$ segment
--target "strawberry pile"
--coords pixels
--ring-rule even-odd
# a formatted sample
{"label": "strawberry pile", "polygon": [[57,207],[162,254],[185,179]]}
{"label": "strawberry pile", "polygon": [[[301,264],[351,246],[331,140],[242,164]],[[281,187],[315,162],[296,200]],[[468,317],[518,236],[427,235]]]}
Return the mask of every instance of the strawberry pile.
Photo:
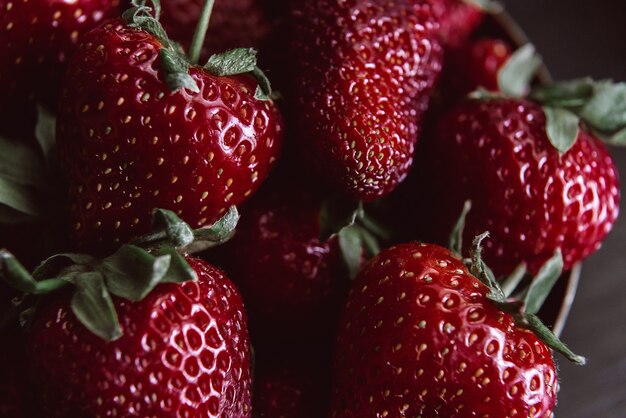
{"label": "strawberry pile", "polygon": [[543,324],[540,312],[553,288],[575,266],[597,250],[619,216],[619,175],[606,145],[626,144],[626,84],[583,78],[549,85],[537,75],[542,63],[531,45],[517,47],[493,27],[490,13],[501,13],[501,7],[489,0],[130,0],[110,1],[0,0],[0,219],[0,418],[188,417],[257,418],[551,417],[556,406],[559,383],[554,352],[577,364],[586,363]]}

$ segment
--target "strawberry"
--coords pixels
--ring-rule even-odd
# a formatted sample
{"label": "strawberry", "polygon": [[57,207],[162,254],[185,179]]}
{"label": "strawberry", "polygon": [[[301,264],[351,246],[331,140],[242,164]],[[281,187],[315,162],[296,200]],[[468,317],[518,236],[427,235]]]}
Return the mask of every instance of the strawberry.
{"label": "strawberry", "polygon": [[348,269],[344,265],[340,248],[336,237],[324,242],[321,238],[322,230],[320,219],[323,203],[323,198],[301,187],[297,182],[280,181],[270,184],[244,207],[242,218],[233,240],[218,249],[217,263],[226,269],[243,294],[251,320],[251,330],[256,348],[268,346],[274,347],[302,340],[310,343],[321,338],[331,340],[340,308],[349,287]]}
{"label": "strawberry", "polygon": [[[532,299],[539,295],[532,291],[533,297],[526,301],[529,313],[519,312],[520,304],[508,301],[493,281],[488,281],[479,251],[475,253],[473,270],[480,278],[474,277],[457,257],[444,248],[429,244],[410,243],[399,245],[383,251],[369,263],[356,279],[342,316],[336,349],[333,386],[332,417],[472,417],[476,416],[511,417],[550,417],[555,404],[558,384],[554,362],[549,347],[533,331],[549,342],[550,347],[559,348],[571,359],[582,363],[583,359],[576,356],[552,336],[539,322],[532,312],[537,308]],[[549,268],[551,282],[559,275],[558,265]]]}
{"label": "strawberry", "polygon": [[439,34],[445,46],[452,49],[458,47],[464,43],[472,33],[483,21],[485,11],[497,11],[501,9],[499,5],[490,0],[432,0],[433,5],[433,9],[440,22],[440,27]]}
{"label": "strawberry", "polygon": [[[121,12],[121,0],[77,0],[73,1],[39,0],[20,1],[10,0],[0,0],[0,57],[0,82],[3,92],[0,104],[3,126],[14,121],[14,116],[22,116],[31,111],[33,99],[42,100],[51,106],[56,108],[62,76],[65,71],[67,63],[77,48],[84,34],[108,18],[119,16]],[[4,112],[11,111],[10,115]]]}
{"label": "strawberry", "polygon": [[[115,254],[102,260],[87,255],[63,254],[50,258],[30,276],[8,252],[0,251],[0,275],[19,289],[31,294],[41,295],[63,289],[58,293],[38,300],[36,313],[30,315],[30,334],[28,343],[29,371],[42,408],[41,417],[75,417],[116,416],[120,417],[187,416],[250,418],[251,412],[250,355],[245,312],[237,289],[221,271],[206,262],[176,253],[169,243],[172,239],[180,244],[189,243],[189,228],[169,212],[159,211],[167,221],[144,239],[152,244],[148,250],[132,245],[122,246]],[[24,309],[21,317],[26,318],[31,309]],[[159,242],[151,240],[160,235],[164,238]],[[72,296],[69,291],[70,284],[75,288]]]}
{"label": "strawberry", "polygon": [[[255,65],[254,51],[241,49],[212,57],[205,68],[194,65],[201,52],[195,47],[189,60],[170,42],[146,6],[139,6],[124,14],[126,20],[113,20],[90,32],[70,65],[61,103],[58,124],[58,142],[62,163],[70,183],[71,221],[74,239],[82,246],[102,250],[148,231],[151,209],[161,207],[175,211],[194,227],[212,223],[231,206],[241,203],[259,187],[277,158],[282,138],[282,120],[275,106],[268,98],[269,84]],[[201,36],[194,45],[202,46]]]}
{"label": "strawberry", "polygon": [[425,1],[404,0],[393,2],[377,0],[357,1],[324,0],[307,2],[295,13],[293,54],[297,63],[293,86],[293,106],[296,118],[294,125],[300,130],[299,141],[302,156],[321,181],[332,185],[350,197],[369,201],[379,198],[390,192],[404,179],[411,164],[421,118],[427,107],[432,86],[441,67],[442,49],[437,38],[438,25],[430,4]]}
{"label": "strawberry", "polygon": [[595,252],[611,229],[618,215],[620,198],[617,169],[607,150],[597,137],[617,132],[626,127],[626,84],[594,83],[587,79],[537,90],[531,96],[534,101],[517,98],[490,98],[462,103],[438,121],[438,127],[430,142],[424,143],[421,186],[413,192],[428,197],[428,204],[417,206],[424,238],[443,242],[465,200],[471,200],[473,207],[468,216],[465,232],[466,239],[487,229],[493,234],[487,243],[485,257],[497,275],[508,274],[519,262],[525,262],[531,272],[535,272],[557,249],[561,248],[567,269]]}
{"label": "strawberry", "polygon": [[[211,17],[211,23],[203,49],[202,55],[207,57],[214,53],[221,52],[230,49],[242,47],[258,47],[261,41],[270,29],[270,22],[259,0],[232,0],[224,1],[216,0]],[[178,41],[186,48],[190,47],[194,32],[194,28],[198,20],[202,6],[205,0],[163,0],[161,20],[165,29],[172,39]]]}

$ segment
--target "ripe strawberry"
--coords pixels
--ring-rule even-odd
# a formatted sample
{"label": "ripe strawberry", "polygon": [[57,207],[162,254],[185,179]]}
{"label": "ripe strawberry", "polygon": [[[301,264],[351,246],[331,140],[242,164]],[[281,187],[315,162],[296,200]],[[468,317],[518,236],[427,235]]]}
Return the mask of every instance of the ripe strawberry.
{"label": "ripe strawberry", "polygon": [[493,302],[493,291],[469,273],[464,264],[448,250],[434,245],[411,243],[387,249],[374,258],[356,279],[342,316],[336,349],[331,417],[467,417],[482,416],[505,417],[550,417],[555,404],[558,384],[555,366],[550,350],[532,331],[517,324],[523,319],[500,310]]}
{"label": "ripe strawberry", "polygon": [[352,198],[370,201],[379,198],[393,190],[405,177],[412,163],[414,147],[419,133],[420,120],[428,105],[431,88],[440,70],[442,50],[436,35],[438,25],[430,4],[425,1],[404,0],[393,2],[378,0],[357,1],[324,0],[306,2],[294,16],[295,22],[293,51],[297,66],[294,85],[294,104],[302,156],[323,181],[333,185]]}
{"label": "ripe strawberry", "polygon": [[447,64],[444,68],[442,76],[442,87],[445,91],[444,96],[450,100],[456,101],[479,88],[483,88],[489,91],[499,91],[499,81],[498,76],[501,69],[505,66],[512,54],[512,50],[508,42],[495,38],[482,38],[477,40],[468,42],[457,49],[449,51],[446,57]]}
{"label": "ripe strawberry", "polygon": [[455,48],[460,46],[469,38],[471,34],[482,22],[484,18],[485,8],[489,9],[493,9],[497,7],[493,2],[478,1],[470,0],[432,0],[433,5],[433,9],[440,22],[440,27],[439,34],[444,45],[449,48]]}
{"label": "ripe strawberry", "polygon": [[[12,117],[29,112],[32,100],[39,99],[56,108],[62,78],[69,60],[77,48],[84,34],[108,18],[119,16],[121,12],[121,0],[77,0],[73,1],[39,0],[20,1],[12,0],[0,0],[0,57],[0,84],[3,90],[0,106],[2,113],[2,122],[13,122]],[[8,116],[4,111],[16,111]]]}
{"label": "ripe strawberry", "polygon": [[[211,18],[211,23],[203,49],[202,56],[208,57],[212,54],[230,49],[242,47],[258,47],[261,41],[270,29],[270,22],[259,0],[232,0],[224,1],[216,0]],[[181,43],[186,49],[190,46],[194,33],[194,29],[198,20],[204,0],[163,0],[161,20],[164,27],[172,39]]]}
{"label": "ripe strawberry", "polygon": [[115,242],[123,241],[148,231],[151,209],[159,207],[172,209],[196,228],[214,221],[232,205],[239,204],[254,192],[267,175],[277,157],[282,138],[282,120],[273,102],[259,99],[259,84],[253,77],[241,73],[256,71],[252,51],[238,50],[209,62],[210,70],[220,74],[243,74],[234,76],[215,76],[207,70],[190,64],[159,31],[159,37],[136,27],[148,18],[153,26],[159,24],[141,8],[135,14],[127,13],[127,23],[121,20],[111,21],[89,33],[70,66],[64,90],[58,123],[58,141],[62,162],[70,183],[71,220],[75,238],[80,245],[107,249]]}
{"label": "ripe strawberry", "polygon": [[79,323],[69,307],[67,298],[60,299],[40,310],[32,327],[31,352],[31,373],[43,405],[43,417],[96,416],[141,417],[156,416],[250,417],[250,372],[246,317],[240,297],[235,287],[218,269],[198,259],[187,258],[188,263],[198,276],[198,282],[161,285],[139,303],[115,300],[115,305],[124,335],[116,341],[106,343]]}
{"label": "ripe strawberry", "polygon": [[[138,239],[136,245],[125,245],[112,255],[101,260],[82,254],[61,254],[49,258],[30,275],[10,253],[0,250],[0,277],[25,294],[20,310],[20,319],[30,322],[29,367],[35,390],[31,391],[41,400],[41,417],[117,416],[122,417],[171,416],[188,416],[250,418],[250,357],[246,316],[238,291],[220,270],[201,260],[182,256],[174,248],[185,250],[198,239],[220,243],[222,237],[232,235],[237,220],[228,215],[206,230],[192,230],[172,212],[159,209],[154,211],[153,232]],[[70,299],[68,289],[75,288]]]}
{"label": "ripe strawberry", "polygon": [[535,272],[557,249],[562,248],[566,270],[596,251],[610,230],[618,215],[619,190],[617,170],[607,150],[587,127],[577,131],[578,119],[573,120],[573,146],[562,154],[554,147],[549,136],[551,127],[546,125],[546,112],[539,104],[521,99],[496,99],[462,103],[439,121],[436,133],[421,152],[425,157],[420,166],[423,174],[417,194],[428,197],[428,205],[420,204],[417,208],[425,238],[444,242],[465,200],[472,200],[472,209],[467,218],[465,238],[487,230],[491,232],[491,238],[486,244],[486,259],[497,275],[510,273],[519,262],[525,262],[531,272]]}
{"label": "ripe strawberry", "polygon": [[273,348],[301,340],[310,343],[319,339],[331,340],[340,308],[350,285],[348,271],[343,262],[337,238],[322,242],[320,220],[323,198],[287,180],[271,184],[245,206],[235,237],[224,246],[218,249],[218,264],[224,267],[242,292],[251,320],[250,327],[256,347],[269,345]]}

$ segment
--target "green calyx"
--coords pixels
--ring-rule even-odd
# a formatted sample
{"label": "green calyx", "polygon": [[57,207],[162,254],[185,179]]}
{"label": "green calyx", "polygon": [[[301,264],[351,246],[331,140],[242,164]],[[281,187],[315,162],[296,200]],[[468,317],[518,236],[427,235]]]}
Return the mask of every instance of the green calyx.
{"label": "green calyx", "polygon": [[491,92],[481,89],[471,93],[470,98],[485,100],[501,98],[527,98],[542,105],[546,118],[546,133],[552,145],[561,155],[565,153],[575,144],[582,126],[600,139],[612,145],[626,145],[626,83],[616,83],[610,80],[595,81],[589,78],[584,78],[542,86],[530,87],[532,81],[542,62],[532,45],[528,44],[517,50],[499,72],[498,76],[499,92]]}
{"label": "green calyx", "polygon": [[[171,41],[158,19],[160,12],[160,4],[158,0],[149,0],[152,6],[148,6],[148,0],[131,0],[132,7],[125,12],[122,17],[128,26],[150,33],[159,39],[163,46],[160,52],[161,65],[166,83],[171,92],[175,92],[181,89],[187,89],[195,93],[199,92],[198,84],[189,73],[189,68],[198,64],[199,59],[209,23],[212,9],[215,0],[205,0],[191,46],[189,56],[185,55],[180,45]],[[219,76],[228,76],[244,74],[249,74],[259,82],[255,95],[258,100],[269,100],[273,98],[270,82],[257,64],[256,50],[248,48],[240,48],[211,56],[203,68],[211,74]]]}
{"label": "green calyx", "polygon": [[171,211],[160,209],[156,209],[153,213],[153,219],[152,232],[134,240],[133,244],[155,251],[170,247],[175,248],[182,253],[196,253],[224,243],[233,237],[240,216],[235,206],[231,206],[223,217],[211,226],[194,230]]}
{"label": "green calyx", "polygon": [[578,129],[581,124],[597,137],[612,145],[626,145],[626,83],[617,83],[610,80],[595,81],[589,78],[585,78],[536,87],[530,94],[531,99],[542,104],[546,114],[548,134],[552,142],[559,151],[563,153],[570,149],[575,142],[578,135]]}
{"label": "green calyx", "polygon": [[[38,147],[29,145],[27,140],[12,140],[0,137],[0,224],[12,224],[29,223],[43,219],[56,213],[56,207],[58,202],[53,198],[61,194],[56,191],[60,175],[56,175],[55,156],[55,118],[40,106],[38,114],[38,120],[34,132]],[[41,208],[47,207],[45,211]]]}
{"label": "green calyx", "polygon": [[204,67],[209,73],[219,76],[227,76],[244,74],[248,74],[257,79],[258,86],[254,96],[259,100],[270,100],[274,98],[269,80],[263,72],[257,65],[257,51],[252,48],[237,48],[222,53],[211,56]]}
{"label": "green calyx", "polygon": [[[104,340],[111,341],[122,337],[122,332],[114,305],[112,296],[134,302],[142,301],[161,283],[179,283],[197,280],[197,275],[180,253],[191,246],[196,238],[216,244],[227,240],[233,233],[238,217],[236,210],[232,209],[219,221],[209,228],[194,231],[172,212],[159,209],[154,212],[154,231],[132,244],[124,245],[112,255],[103,259],[81,254],[61,254],[47,258],[31,275],[13,255],[5,250],[0,250],[0,277],[13,287],[25,294],[41,296],[69,286],[74,287],[70,306],[78,320],[89,330]],[[32,316],[32,307],[25,307],[25,311]]]}
{"label": "green calyx", "polygon": [[530,87],[532,81],[542,64],[542,59],[536,52],[535,47],[531,44],[526,44],[514,52],[504,66],[498,71],[498,86],[501,92],[507,97],[523,97],[528,94]]}
{"label": "green calyx", "polygon": [[158,0],[150,0],[152,6],[148,6],[146,0],[131,0],[132,7],[125,11],[122,16],[127,25],[133,28],[145,31],[153,35],[162,43],[163,47],[160,52],[161,65],[163,70],[165,81],[171,92],[175,92],[181,89],[185,88],[198,94],[199,88],[196,82],[189,73],[189,69],[191,65],[179,46],[171,41],[163,27],[158,20],[160,13],[160,4]]}
{"label": "green calyx", "polygon": [[[541,267],[537,275],[531,279],[529,285],[521,289],[512,297],[513,293],[519,288],[521,283],[527,276],[526,264],[522,263],[508,276],[499,281],[482,258],[483,242],[490,234],[486,232],[474,238],[469,259],[464,259],[464,263],[469,267],[471,274],[480,280],[489,290],[487,298],[501,310],[512,315],[518,326],[529,329],[542,341],[548,346],[561,353],[569,360],[580,365],[584,365],[586,361],[584,357],[576,355],[547,328],[536,315],[550,293],[562,273],[563,267],[563,261],[562,254],[560,249]],[[450,250],[462,258],[462,239],[465,220],[471,208],[471,203],[468,199],[465,203],[460,216],[456,223],[450,236]]]}
{"label": "green calyx", "polygon": [[322,205],[320,213],[320,241],[325,242],[336,235],[344,263],[351,279],[355,278],[362,266],[364,259],[374,256],[380,252],[379,240],[388,238],[387,231],[372,218],[368,215],[362,202],[356,202],[339,199],[328,199]]}
{"label": "green calyx", "polygon": [[559,352],[569,360],[579,365],[583,365],[587,362],[584,357],[577,355],[562,342],[550,329],[546,327],[536,315],[545,300],[561,275],[563,267],[563,261],[561,251],[557,250],[553,257],[544,264],[538,273],[531,281],[529,286],[519,292],[519,298],[513,298],[509,296],[518,286],[525,274],[525,265],[521,265],[508,277],[503,280],[501,285],[495,278],[493,274],[482,259],[482,243],[490,234],[484,233],[474,238],[470,269],[471,273],[481,281],[489,290],[487,298],[501,310],[512,315],[518,326],[531,330],[541,341],[554,350]]}

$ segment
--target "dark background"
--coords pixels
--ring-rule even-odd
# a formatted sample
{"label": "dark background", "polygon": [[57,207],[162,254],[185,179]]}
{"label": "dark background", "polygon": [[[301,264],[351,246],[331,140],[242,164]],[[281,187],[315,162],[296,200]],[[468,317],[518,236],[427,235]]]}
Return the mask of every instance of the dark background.
{"label": "dark background", "polygon": [[[589,366],[579,367],[568,364],[562,357],[557,359],[560,366],[561,388],[556,416],[566,418],[626,418],[626,208],[622,201],[622,213],[615,228],[600,251],[584,263],[581,284],[563,338],[573,349],[589,358]],[[595,78],[611,78],[626,82],[626,0],[503,0],[510,14],[520,23],[539,51],[556,79],[566,79],[589,75]],[[613,153],[624,181],[626,183],[626,148],[614,149]],[[622,183],[622,197],[626,199],[626,185]]]}

